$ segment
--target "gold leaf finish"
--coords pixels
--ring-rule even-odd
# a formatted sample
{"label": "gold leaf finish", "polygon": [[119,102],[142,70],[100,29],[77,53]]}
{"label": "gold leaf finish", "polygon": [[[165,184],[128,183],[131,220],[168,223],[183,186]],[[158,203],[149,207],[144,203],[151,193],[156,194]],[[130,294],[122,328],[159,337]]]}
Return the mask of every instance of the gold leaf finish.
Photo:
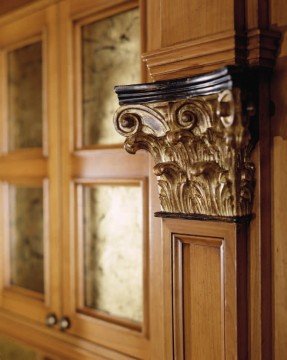
{"label": "gold leaf finish", "polygon": [[162,208],[165,212],[189,214],[200,214],[216,216],[242,216],[251,214],[254,185],[254,166],[250,159],[252,145],[248,127],[250,117],[254,111],[252,105],[243,110],[242,101],[242,93],[238,87],[231,90],[225,90],[215,94],[188,98],[183,100],[159,102],[137,105],[129,105],[121,106],[116,113],[114,119],[115,128],[122,135],[126,137],[125,148],[129,153],[133,154],[142,149],[150,152],[155,161],[154,172],[158,179],[159,193]]}

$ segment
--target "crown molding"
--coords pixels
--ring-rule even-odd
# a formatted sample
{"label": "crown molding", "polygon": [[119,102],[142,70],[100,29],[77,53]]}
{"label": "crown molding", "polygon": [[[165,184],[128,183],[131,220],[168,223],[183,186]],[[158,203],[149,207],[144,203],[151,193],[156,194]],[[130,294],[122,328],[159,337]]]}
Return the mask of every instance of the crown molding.
{"label": "crown molding", "polygon": [[281,35],[279,31],[268,30],[252,29],[247,32],[247,61],[248,65],[253,66],[258,66],[271,69],[275,66],[276,58],[277,58],[280,45]]}
{"label": "crown molding", "polygon": [[229,64],[258,66],[265,67],[270,69],[274,66],[280,43],[280,32],[271,30],[266,30],[252,29],[245,32],[240,32],[230,31],[216,34],[180,43],[143,54],[142,58],[146,65],[151,79],[156,81],[194,75],[215,70],[219,67],[225,66]]}

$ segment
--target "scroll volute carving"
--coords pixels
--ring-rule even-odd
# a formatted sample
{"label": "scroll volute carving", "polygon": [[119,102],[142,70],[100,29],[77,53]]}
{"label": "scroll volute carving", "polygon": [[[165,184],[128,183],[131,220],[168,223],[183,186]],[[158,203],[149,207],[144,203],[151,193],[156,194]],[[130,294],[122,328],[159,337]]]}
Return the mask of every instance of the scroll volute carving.
{"label": "scroll volute carving", "polygon": [[122,105],[117,111],[114,118],[115,129],[126,138],[124,146],[127,152],[134,154],[139,150],[146,150],[152,155],[155,161],[154,172],[158,179],[159,194],[162,210],[167,213],[198,214],[214,216],[234,217],[243,216],[251,214],[254,188],[254,166],[250,159],[253,144],[249,130],[249,123],[255,112],[254,104],[247,105],[245,92],[238,87],[226,89],[215,91],[208,95],[191,96],[187,94],[184,99],[161,100],[151,100],[149,95],[140,103],[132,104],[133,99],[129,100],[130,104]]}

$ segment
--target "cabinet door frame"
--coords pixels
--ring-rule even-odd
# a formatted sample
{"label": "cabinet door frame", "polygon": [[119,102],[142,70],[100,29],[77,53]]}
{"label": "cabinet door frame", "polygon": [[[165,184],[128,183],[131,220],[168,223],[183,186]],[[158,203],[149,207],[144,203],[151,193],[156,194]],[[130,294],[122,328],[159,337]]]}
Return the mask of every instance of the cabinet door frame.
{"label": "cabinet door frame", "polygon": [[[65,211],[62,236],[63,240],[63,314],[71,319],[71,326],[67,332],[112,349],[120,353],[141,358],[149,358],[149,288],[150,284],[149,271],[149,245],[148,216],[146,216],[145,232],[144,236],[145,250],[144,268],[145,278],[144,321],[142,329],[134,327],[131,323],[101,316],[89,316],[78,311],[77,277],[79,271],[76,267],[77,261],[77,247],[78,241],[74,223],[77,222],[77,212],[75,208],[75,188],[77,184],[103,182],[119,182],[138,181],[142,182],[145,195],[144,213],[148,212],[148,196],[149,156],[144,153],[137,154],[132,159],[122,148],[122,144],[82,146],[79,136],[81,116],[81,91],[80,87],[81,77],[79,67],[81,63],[79,53],[80,46],[79,42],[80,28],[83,24],[89,23],[141,6],[139,2],[134,0],[128,1],[121,0],[99,1],[95,4],[92,0],[78,2],[68,0],[60,4],[61,28],[61,41],[64,51],[61,63],[61,83],[65,85],[61,89],[62,108],[61,112],[63,130],[62,155],[63,173],[62,178],[63,200]],[[143,10],[141,22],[142,30],[145,25],[145,14]],[[145,48],[145,41],[142,41],[143,51]],[[111,121],[111,131],[113,126]]]}
{"label": "cabinet door frame", "polygon": [[[5,218],[5,211],[7,214],[7,184],[29,185],[44,182],[44,206],[46,216],[43,220],[47,230],[44,240],[44,283],[45,295],[37,296],[27,290],[19,288],[7,287],[7,270],[6,266],[10,252],[2,252],[0,272],[1,291],[0,298],[0,307],[11,312],[44,324],[47,312],[60,312],[60,288],[59,215],[60,211],[59,192],[59,145],[58,98],[58,60],[57,53],[58,39],[57,4],[45,8],[34,7],[28,8],[21,14],[14,13],[0,20],[0,45],[1,49],[0,56],[1,70],[0,99],[0,143],[1,149],[0,158],[1,206],[3,210],[0,222],[1,248],[7,246],[7,217]],[[24,148],[8,151],[7,140],[7,86],[6,82],[7,76],[6,56],[7,52],[35,42],[42,40],[42,52],[43,104],[42,108],[43,134],[42,148]]]}

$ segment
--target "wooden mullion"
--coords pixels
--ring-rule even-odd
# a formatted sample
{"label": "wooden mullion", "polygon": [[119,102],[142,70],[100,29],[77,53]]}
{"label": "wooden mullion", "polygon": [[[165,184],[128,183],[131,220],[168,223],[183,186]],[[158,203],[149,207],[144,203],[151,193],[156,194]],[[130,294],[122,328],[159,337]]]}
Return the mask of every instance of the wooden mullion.
{"label": "wooden mullion", "polygon": [[41,178],[43,179],[48,176],[48,162],[44,157],[39,159],[23,160],[8,161],[4,159],[0,159],[0,181],[10,181],[22,179],[25,181],[25,179],[29,179],[33,180],[35,178]]}
{"label": "wooden mullion", "polygon": [[87,152],[79,152],[74,156],[72,158],[72,176],[75,178],[117,178],[144,177],[148,177],[148,155],[144,153],[140,153],[131,158],[125,151],[118,149],[120,150],[106,150]]}

